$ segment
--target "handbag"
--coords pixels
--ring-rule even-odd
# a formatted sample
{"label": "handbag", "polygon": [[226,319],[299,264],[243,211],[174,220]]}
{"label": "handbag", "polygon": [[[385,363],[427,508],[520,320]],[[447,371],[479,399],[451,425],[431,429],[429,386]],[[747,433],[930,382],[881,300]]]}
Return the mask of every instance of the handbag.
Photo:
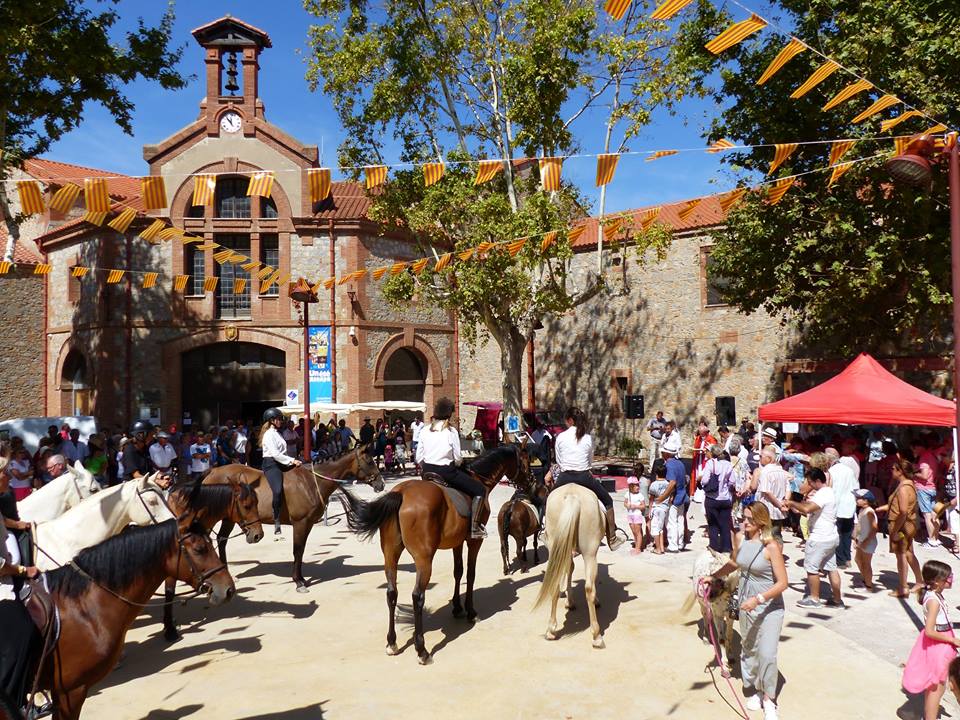
{"label": "handbag", "polygon": [[736,591],[732,593],[727,605],[727,614],[733,620],[739,620],[740,606],[740,599],[747,579],[754,563],[764,549],[764,544],[761,542],[760,548],[749,564],[745,574],[741,574],[740,582]]}
{"label": "handbag", "polygon": [[710,474],[707,482],[702,484],[702,488],[705,494],[709,496],[718,494],[720,482],[720,474],[715,470],[716,466],[715,462],[711,461],[713,470]]}

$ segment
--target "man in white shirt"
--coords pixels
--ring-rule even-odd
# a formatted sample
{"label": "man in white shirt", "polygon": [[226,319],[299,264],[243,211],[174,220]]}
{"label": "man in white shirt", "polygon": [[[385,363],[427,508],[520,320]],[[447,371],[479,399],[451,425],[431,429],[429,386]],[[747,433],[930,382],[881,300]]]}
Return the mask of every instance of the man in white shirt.
{"label": "man in white shirt", "polygon": [[194,480],[198,479],[202,474],[210,469],[211,463],[211,449],[209,439],[209,435],[201,433],[197,436],[197,441],[190,446],[190,454],[191,462],[190,467],[191,475]]}
{"label": "man in white shirt", "polygon": [[819,599],[820,587],[820,573],[827,571],[832,589],[832,597],[827,606],[844,607],[841,592],[841,581],[836,562],[836,550],[839,543],[839,537],[836,524],[836,501],[833,489],[827,486],[826,474],[819,467],[811,467],[805,476],[805,482],[814,492],[804,501],[786,500],[782,509],[789,509],[808,516],[808,527],[809,533],[805,548],[804,559],[804,568],[807,575],[808,595],[796,604],[800,608],[819,608],[823,606]]}
{"label": "man in white shirt", "polygon": [[[833,447],[827,447],[823,454],[828,460],[829,464],[826,470],[828,484],[833,490],[835,496],[837,509],[837,525],[839,540],[836,556],[838,567],[844,569],[850,567],[851,557],[851,546],[857,508],[854,492],[861,488],[857,476],[849,466]],[[820,460],[815,455],[814,460]],[[826,461],[820,461],[822,466]]]}
{"label": "man in white shirt", "polygon": [[757,497],[768,509],[772,524],[773,534],[782,544],[782,530],[784,523],[785,514],[781,509],[782,504],[790,495],[790,486],[791,474],[785,471],[776,461],[776,450],[770,444],[761,450],[756,491]]}
{"label": "man in white shirt", "polygon": [[658,452],[662,455],[664,453],[668,453],[674,457],[678,456],[682,448],[682,442],[680,434],[673,420],[667,420],[664,424],[661,438],[659,444]]}
{"label": "man in white shirt", "polygon": [[233,439],[235,451],[239,461],[243,464],[247,464],[248,460],[248,452],[249,444],[247,436],[242,432],[239,426],[234,432],[234,437]]}
{"label": "man in white shirt", "polygon": [[86,443],[79,441],[80,432],[77,428],[70,431],[69,439],[63,441],[59,453],[63,455],[73,464],[78,461],[82,463],[89,456],[89,452]]}
{"label": "man in white shirt", "polygon": [[156,434],[156,442],[149,447],[149,455],[155,469],[168,477],[176,466],[177,454],[175,449],[170,442],[170,437],[168,433],[161,431]]}
{"label": "man in white shirt", "polygon": [[411,442],[411,454],[415,459],[417,449],[424,423],[422,413],[418,413],[411,424],[412,441]]}

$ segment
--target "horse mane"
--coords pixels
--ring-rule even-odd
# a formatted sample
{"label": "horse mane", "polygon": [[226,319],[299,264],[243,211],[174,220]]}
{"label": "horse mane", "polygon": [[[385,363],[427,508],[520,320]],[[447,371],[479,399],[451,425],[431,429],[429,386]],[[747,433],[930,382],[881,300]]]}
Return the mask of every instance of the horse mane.
{"label": "horse mane", "polygon": [[114,590],[120,590],[129,586],[142,576],[144,568],[158,565],[175,542],[178,531],[176,520],[172,519],[158,524],[139,527],[135,526],[92,547],[82,550],[72,561],[83,570],[83,575],[68,564],[47,573],[50,590],[66,597],[76,598],[86,592],[90,584],[90,580]]}
{"label": "horse mane", "polygon": [[516,446],[510,444],[506,444],[490,450],[468,464],[468,468],[472,471],[480,475],[486,475],[492,472],[499,463],[511,457],[515,457],[517,451]]}
{"label": "horse mane", "polygon": [[[233,498],[233,486],[229,484],[203,484],[198,481],[195,485],[188,483],[176,485],[170,492],[186,496],[188,512],[197,512],[204,508],[213,516],[225,516],[229,511]],[[239,483],[242,495],[250,492],[249,487],[244,483]]]}

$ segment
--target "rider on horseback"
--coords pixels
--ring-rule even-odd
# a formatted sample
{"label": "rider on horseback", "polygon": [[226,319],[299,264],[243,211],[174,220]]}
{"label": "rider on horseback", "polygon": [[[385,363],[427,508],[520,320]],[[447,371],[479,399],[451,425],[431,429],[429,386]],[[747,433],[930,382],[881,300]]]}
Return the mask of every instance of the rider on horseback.
{"label": "rider on horseback", "polygon": [[486,538],[486,532],[478,518],[485,495],[484,485],[458,467],[461,460],[460,438],[457,429],[451,426],[449,422],[454,410],[453,402],[449,398],[443,397],[436,402],[431,423],[421,429],[416,452],[416,463],[421,466],[423,474],[432,473],[441,477],[449,486],[461,491],[472,498],[471,517],[471,539]]}
{"label": "rider on horseback", "polygon": [[582,411],[572,406],[566,413],[567,430],[558,435],[555,445],[556,460],[561,471],[555,484],[555,488],[573,482],[594,492],[605,508],[607,544],[611,550],[615,550],[626,541],[616,535],[615,511],[612,498],[590,471],[593,458],[593,447],[592,438],[586,430],[586,420]]}
{"label": "rider on horseback", "polygon": [[283,413],[277,407],[270,407],[263,413],[264,429],[261,433],[260,441],[263,453],[262,470],[266,477],[273,495],[273,515],[275,530],[275,534],[281,534],[280,519],[283,491],[283,472],[293,466],[301,466],[300,461],[285,454],[288,446],[279,431],[285,420]]}

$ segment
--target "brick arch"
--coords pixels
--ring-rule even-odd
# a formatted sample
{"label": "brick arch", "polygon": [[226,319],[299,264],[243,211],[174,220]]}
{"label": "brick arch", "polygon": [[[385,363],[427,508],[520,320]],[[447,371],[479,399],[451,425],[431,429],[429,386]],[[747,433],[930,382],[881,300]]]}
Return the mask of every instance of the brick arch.
{"label": "brick arch", "polygon": [[[186,217],[190,208],[190,202],[193,191],[193,177],[187,177],[176,189],[170,207],[172,217]],[[210,173],[230,174],[248,171],[258,171],[264,169],[239,159],[235,168],[227,166],[225,162],[212,163],[193,170],[193,174]],[[280,173],[275,178],[271,193],[272,198],[277,206],[278,218],[289,218],[294,216],[289,199],[282,186],[281,177],[284,173]],[[299,176],[295,181],[299,183]]]}
{"label": "brick arch", "polygon": [[420,336],[414,334],[408,342],[407,333],[398,333],[386,341],[378,353],[375,362],[375,368],[374,383],[375,387],[382,388],[384,384],[384,377],[387,361],[396,350],[402,348],[411,350],[426,362],[426,385],[440,387],[444,381],[439,357],[429,342]]}
{"label": "brick arch", "polygon": [[54,391],[59,392],[61,388],[61,383],[64,365],[71,351],[75,350],[85,358],[88,377],[88,383],[90,387],[95,387],[96,369],[90,357],[78,343],[74,341],[74,337],[71,334],[62,344],[58,352],[53,380],[54,382]]}

